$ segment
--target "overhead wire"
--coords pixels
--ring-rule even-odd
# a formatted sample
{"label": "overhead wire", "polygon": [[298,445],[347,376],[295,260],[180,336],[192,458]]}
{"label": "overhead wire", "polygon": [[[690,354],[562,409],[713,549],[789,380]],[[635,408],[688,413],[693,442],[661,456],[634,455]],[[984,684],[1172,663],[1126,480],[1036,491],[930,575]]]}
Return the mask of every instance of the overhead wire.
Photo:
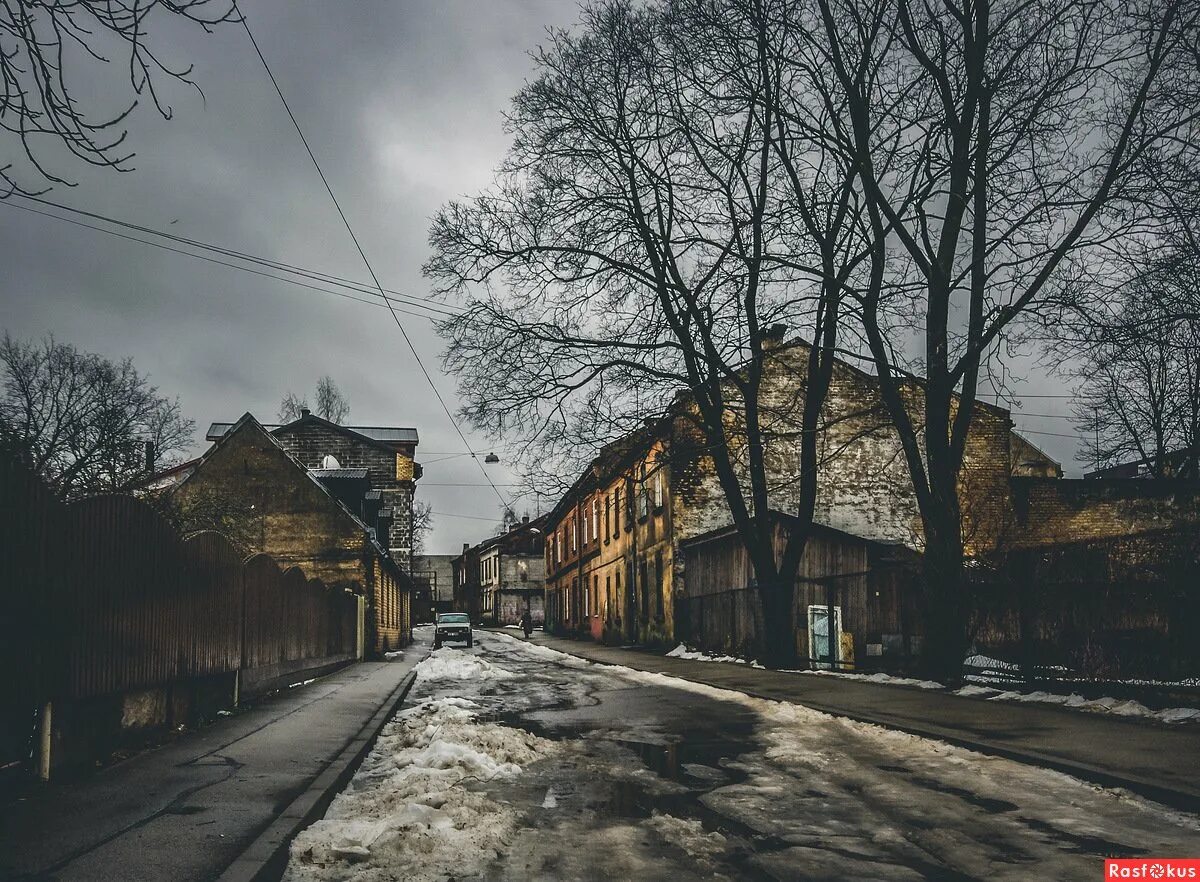
{"label": "overhead wire", "polygon": [[507,507],[509,503],[487,474],[486,467],[473,450],[425,366],[377,276],[320,165],[302,129],[251,30],[244,12],[239,9],[240,20],[279,98],[306,150],[333,204],[339,215],[379,293],[383,297],[398,328],[413,357],[458,436],[478,466],[486,481],[502,504]]}
{"label": "overhead wire", "polygon": [[[382,295],[364,283],[316,270],[210,243],[45,199],[19,194],[12,195],[47,207],[145,234],[155,236],[180,244],[298,276],[326,284],[331,284],[384,300],[394,300],[402,305],[436,314],[428,317],[453,317],[460,313],[443,305],[430,303],[428,298],[388,290]],[[139,243],[218,263],[222,265],[297,284],[295,280],[267,274],[165,245],[38,209],[5,199],[2,204]],[[315,288],[328,293],[334,293],[325,288]]]}

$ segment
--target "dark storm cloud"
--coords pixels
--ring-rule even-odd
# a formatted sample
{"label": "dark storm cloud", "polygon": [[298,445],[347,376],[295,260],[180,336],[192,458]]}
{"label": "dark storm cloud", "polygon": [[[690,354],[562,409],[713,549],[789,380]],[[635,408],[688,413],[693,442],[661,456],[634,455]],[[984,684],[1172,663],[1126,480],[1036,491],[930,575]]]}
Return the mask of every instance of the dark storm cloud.
{"label": "dark storm cloud", "polygon": [[[253,276],[53,221],[0,204],[0,324],[21,337],[53,332],[62,340],[114,357],[129,355],[166,393],[179,395],[201,432],[209,421],[234,418],[248,410],[270,421],[287,390],[310,393],[321,374],[332,374],[350,398],[353,422],[414,425],[421,431],[424,460],[463,449],[385,310]],[[252,28],[381,279],[387,287],[422,295],[428,218],[444,201],[485,187],[506,146],[501,117],[509,99],[532,69],[527,55],[550,25],[569,25],[578,15],[572,0],[493,0],[489,2],[396,2],[392,0],[254,0],[245,6]],[[136,172],[125,174],[71,167],[79,187],[52,191],[49,198],[195,238],[356,279],[368,278],[243,31],[230,25],[210,36],[164,21],[158,36],[170,60],[192,63],[206,98],[183,86],[167,90],[176,117],[168,123],[143,110],[130,121]],[[433,484],[482,482],[478,467],[462,457],[428,465],[420,493],[438,511],[491,517],[499,504],[488,487],[437,487]],[[451,551],[486,534],[491,523],[437,516],[431,551]],[[425,320],[402,317],[428,367],[437,367],[440,343]],[[1070,461],[1071,442],[1041,437],[1050,453]],[[454,407],[452,381],[435,373],[440,388]],[[502,468],[489,472],[497,482],[511,480]],[[1051,422],[1045,429],[1068,432],[1065,423]],[[472,445],[486,450],[490,442],[476,437]]]}
{"label": "dark storm cloud", "polygon": [[[421,430],[424,459],[463,449],[386,311],[127,242],[0,205],[2,325],[21,337],[53,332],[61,339],[113,357],[131,355],[165,392],[179,395],[201,430],[210,420],[231,419],[248,410],[269,421],[286,390],[310,393],[321,373],[333,375],[352,401],[352,422],[413,424]],[[483,187],[504,148],[501,112],[530,69],[526,52],[542,39],[546,25],[571,23],[577,12],[570,2],[307,2],[256,0],[245,7],[258,39],[385,286],[420,295],[428,218],[443,201]],[[241,29],[229,26],[210,36],[162,19],[156,35],[171,60],[192,63],[205,96],[176,85],[166,95],[176,114],[169,123],[142,109],[130,123],[136,171],[125,175],[70,166],[78,188],[57,188],[49,198],[188,236],[357,279],[368,277]],[[421,492],[439,511],[491,516],[499,504],[488,488],[429,487]],[[487,522],[438,517],[431,549],[449,551],[488,532]],[[483,482],[479,469],[466,457],[428,466],[427,483]],[[440,346],[427,321],[402,316],[427,366],[436,367]],[[453,407],[452,381],[434,376]],[[501,470],[489,472],[498,483],[509,480]]]}

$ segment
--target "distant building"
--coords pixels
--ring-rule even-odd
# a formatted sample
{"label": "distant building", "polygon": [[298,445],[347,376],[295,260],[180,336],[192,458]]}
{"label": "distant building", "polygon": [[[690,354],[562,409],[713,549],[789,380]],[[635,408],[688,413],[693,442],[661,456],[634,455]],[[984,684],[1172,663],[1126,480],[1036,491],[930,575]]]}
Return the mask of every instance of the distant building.
{"label": "distant building", "polygon": [[[371,489],[379,492],[377,500],[381,510],[391,512],[387,528],[378,538],[393,559],[405,570],[409,568],[412,549],[412,512],[416,483],[421,475],[421,466],[413,460],[419,440],[416,429],[401,427],[341,426],[304,410],[300,419],[287,424],[263,426],[288,453],[308,469],[326,471],[332,480],[337,480],[339,471],[346,470],[345,480],[365,480]],[[208,441],[219,441],[233,426],[228,423],[212,423],[206,436]]]}
{"label": "distant building", "polygon": [[413,582],[428,594],[428,599],[435,612],[449,612],[454,602],[454,566],[450,563],[456,558],[455,554],[418,554],[413,560]]}
{"label": "distant building", "polygon": [[545,608],[544,518],[532,520],[527,517],[503,534],[485,540],[474,547],[464,546],[463,554],[454,558],[456,601],[463,601],[456,608],[471,612],[474,617],[501,625],[518,625],[527,609],[536,625],[543,625]]}
{"label": "distant building", "polygon": [[184,529],[216,529],[248,552],[266,552],[285,568],[292,565],[332,587],[340,586],[366,598],[368,650],[377,655],[406,644],[411,637],[411,579],[376,538],[390,535],[394,516],[380,493],[371,489],[366,468],[307,468],[286,448],[280,434],[269,430],[248,413],[237,422],[221,428],[211,449],[198,460],[170,495],[171,506]]}
{"label": "distant building", "polygon": [[1156,461],[1149,458],[1133,460],[1085,473],[1084,479],[1121,478],[1134,478],[1151,479],[1156,477],[1167,478],[1193,479],[1200,478],[1200,447],[1195,446],[1163,453]]}

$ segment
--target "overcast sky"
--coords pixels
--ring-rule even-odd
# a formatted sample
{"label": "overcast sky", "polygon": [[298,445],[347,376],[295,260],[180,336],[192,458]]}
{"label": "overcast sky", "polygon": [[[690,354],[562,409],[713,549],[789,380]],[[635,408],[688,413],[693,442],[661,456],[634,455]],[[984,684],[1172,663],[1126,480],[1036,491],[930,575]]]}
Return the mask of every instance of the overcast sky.
{"label": "overcast sky", "polygon": [[[330,373],[350,399],[352,424],[416,426],[422,438],[417,457],[426,467],[418,492],[437,511],[430,552],[452,552],[491,533],[500,504],[469,457],[438,460],[464,451],[386,310],[247,274],[33,215],[0,201],[0,325],[19,337],[53,333],[61,340],[113,358],[128,356],[167,394],[177,395],[197,425],[196,453],[204,450],[204,427],[248,412],[272,422],[285,391],[311,394],[319,376]],[[547,26],[571,25],[578,13],[572,0],[254,0],[245,7],[255,34],[384,286],[423,297],[428,221],[442,203],[485,187],[506,146],[501,113],[532,68],[527,53],[542,40]],[[130,120],[130,142],[138,155],[131,175],[66,167],[80,185],[55,189],[48,198],[189,237],[354,279],[367,275],[241,27],[227,26],[211,35],[170,25],[155,34],[169,58],[193,64],[205,98],[183,87],[168,90],[175,117],[169,123],[142,111]],[[441,344],[427,321],[400,316],[448,403],[455,407],[453,382],[439,373]],[[1076,474],[1073,439],[1030,434],[1030,438]],[[1072,436],[1072,425],[1061,418],[1016,417],[1020,428]],[[1060,384],[1032,372],[1016,388],[1035,394],[1065,393]],[[1025,398],[1025,412],[1065,415],[1068,400]],[[503,465],[487,467],[497,485],[513,481]],[[472,436],[471,445],[486,452],[491,440]]]}

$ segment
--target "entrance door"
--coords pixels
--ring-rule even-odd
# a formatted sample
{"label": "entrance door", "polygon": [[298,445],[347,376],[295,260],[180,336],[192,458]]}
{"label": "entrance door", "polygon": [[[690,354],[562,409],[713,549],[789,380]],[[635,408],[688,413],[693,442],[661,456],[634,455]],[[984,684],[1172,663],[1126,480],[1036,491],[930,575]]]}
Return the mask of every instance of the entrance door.
{"label": "entrance door", "polygon": [[814,667],[820,669],[829,669],[835,667],[839,661],[838,654],[840,627],[840,607],[834,606],[830,616],[830,607],[823,605],[809,605],[808,610],[809,634],[809,657]]}

